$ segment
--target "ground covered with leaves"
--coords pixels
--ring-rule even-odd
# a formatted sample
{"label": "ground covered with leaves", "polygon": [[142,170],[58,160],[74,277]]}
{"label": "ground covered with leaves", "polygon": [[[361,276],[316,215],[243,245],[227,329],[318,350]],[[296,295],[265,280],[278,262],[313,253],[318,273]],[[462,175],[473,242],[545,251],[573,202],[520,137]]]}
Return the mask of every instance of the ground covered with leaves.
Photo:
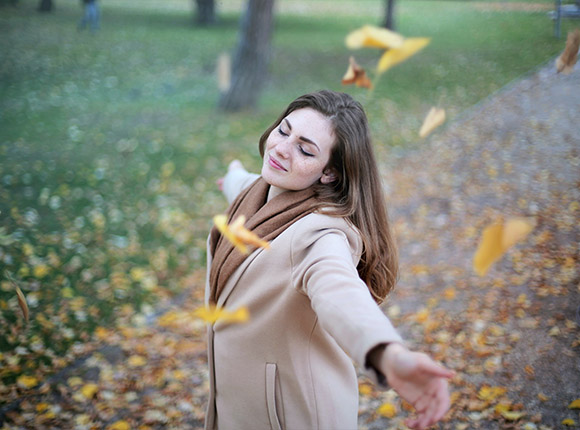
{"label": "ground covered with leaves", "polygon": [[[441,428],[458,429],[482,428],[553,429],[579,426],[578,401],[580,397],[580,331],[577,313],[580,289],[579,249],[580,181],[580,146],[576,118],[580,108],[580,71],[567,76],[557,75],[551,65],[505,89],[465,113],[462,119],[440,130],[426,146],[380,154],[394,226],[401,251],[402,277],[398,287],[383,308],[413,348],[428,352],[458,373],[451,385],[453,405]],[[44,380],[22,376],[3,388],[2,397],[11,399],[0,410],[3,429],[93,428],[122,429],[201,428],[208,389],[203,322],[191,314],[201,303],[205,272],[201,269],[187,275],[183,282],[189,287],[176,303],[167,302],[148,315],[136,318],[129,307],[115,329],[97,328],[97,341],[76,346],[76,361]],[[536,226],[528,238],[506,253],[483,278],[476,276],[471,263],[483,227],[510,215],[535,218]],[[391,391],[382,393],[360,376],[360,429],[403,428],[402,419],[413,412]],[[146,282],[147,273],[130,273],[130,282]]]}

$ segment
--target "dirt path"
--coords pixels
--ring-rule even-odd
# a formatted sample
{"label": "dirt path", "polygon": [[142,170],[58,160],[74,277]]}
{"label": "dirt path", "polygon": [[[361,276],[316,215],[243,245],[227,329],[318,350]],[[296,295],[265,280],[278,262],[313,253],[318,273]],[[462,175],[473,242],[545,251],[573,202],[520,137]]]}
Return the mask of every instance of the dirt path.
{"label": "dirt path", "polygon": [[[580,397],[580,322],[576,314],[580,301],[580,122],[580,69],[568,76],[557,75],[551,65],[510,86],[468,113],[461,123],[451,124],[422,148],[389,160],[384,176],[389,186],[392,215],[400,242],[403,274],[401,281],[386,310],[411,343],[434,354],[460,373],[454,382],[454,405],[447,428],[563,428],[562,421],[570,417],[580,426],[578,410],[567,409],[569,404]],[[472,259],[482,227],[504,215],[534,217],[538,225],[528,239],[510,251],[481,279],[472,270]],[[485,386],[505,388],[505,393],[486,398]],[[368,428],[389,428],[385,421],[378,419],[368,424]]]}

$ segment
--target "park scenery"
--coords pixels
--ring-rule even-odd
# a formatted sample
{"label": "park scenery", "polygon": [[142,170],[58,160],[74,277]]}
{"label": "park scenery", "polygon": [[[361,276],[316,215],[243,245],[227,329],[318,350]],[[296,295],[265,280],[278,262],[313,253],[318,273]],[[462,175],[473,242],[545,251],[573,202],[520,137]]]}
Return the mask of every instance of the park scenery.
{"label": "park scenery", "polygon": [[[214,224],[243,254],[270,245],[244,226],[244,219],[226,220],[227,203],[216,184],[234,158],[256,173],[261,165],[257,139],[288,103],[301,94],[321,89],[347,92],[362,103],[368,115],[400,256],[401,274],[397,287],[381,306],[411,347],[429,354],[456,373],[450,382],[451,408],[437,428],[454,430],[483,429],[551,430],[580,427],[580,83],[577,61],[580,20],[565,16],[558,20],[553,0],[465,0],[99,0],[89,8],[78,0],[0,0],[0,429],[203,429],[208,390],[205,325],[220,320],[233,324],[251,324],[248,309],[204,307],[207,234]],[[359,429],[403,429],[414,409],[391,390],[381,390],[359,372]]]}

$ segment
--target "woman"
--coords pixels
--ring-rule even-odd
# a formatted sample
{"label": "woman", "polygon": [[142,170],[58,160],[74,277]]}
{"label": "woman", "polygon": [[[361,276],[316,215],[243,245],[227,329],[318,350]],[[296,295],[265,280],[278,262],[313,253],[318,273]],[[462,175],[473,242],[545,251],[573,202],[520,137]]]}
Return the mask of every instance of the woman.
{"label": "woman", "polygon": [[261,176],[246,172],[238,161],[233,161],[220,184],[231,205],[228,212],[230,220],[244,214],[247,218],[246,227],[270,243],[270,250],[257,249],[247,257],[240,253],[213,228],[209,239],[206,302],[232,310],[248,306],[251,318],[246,324],[229,324],[218,321],[208,329],[208,348],[210,375],[210,395],[206,423],[207,429],[356,429],[358,413],[358,383],[352,359],[381,385],[389,385],[416,408],[418,416],[406,423],[412,428],[423,428],[439,420],[449,408],[447,381],[453,374],[422,354],[409,351],[378,305],[395,285],[397,273],[397,256],[390,230],[378,172],[371,144],[367,120],[361,105],[346,94],[322,91],[297,98],[261,137],[259,146],[263,161]]}

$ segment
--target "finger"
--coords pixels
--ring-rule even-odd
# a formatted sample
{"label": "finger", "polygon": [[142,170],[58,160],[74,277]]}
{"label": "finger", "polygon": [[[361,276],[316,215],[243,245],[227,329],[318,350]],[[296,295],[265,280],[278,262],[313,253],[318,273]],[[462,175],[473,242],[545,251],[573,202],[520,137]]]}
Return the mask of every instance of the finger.
{"label": "finger", "polygon": [[421,362],[420,366],[422,371],[431,375],[446,378],[452,378],[455,374],[455,372],[444,367],[434,362],[426,356],[427,360]]}

